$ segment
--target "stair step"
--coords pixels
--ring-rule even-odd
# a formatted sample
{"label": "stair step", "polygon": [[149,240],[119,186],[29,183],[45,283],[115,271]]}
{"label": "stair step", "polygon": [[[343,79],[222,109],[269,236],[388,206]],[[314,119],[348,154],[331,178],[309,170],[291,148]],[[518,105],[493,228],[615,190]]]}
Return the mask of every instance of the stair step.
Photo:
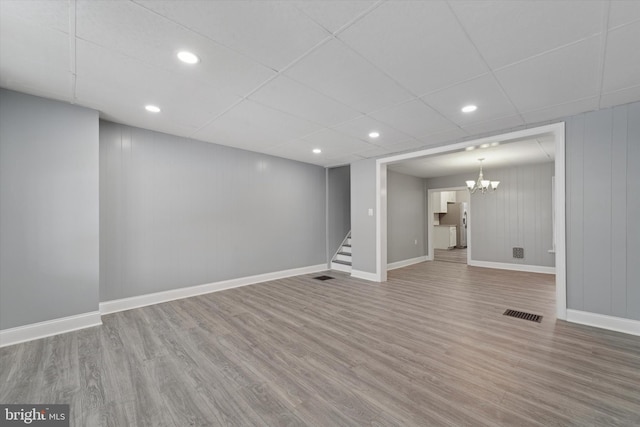
{"label": "stair step", "polygon": [[353,245],[349,244],[344,244],[341,246],[346,247],[350,247]]}
{"label": "stair step", "polygon": [[337,260],[333,260],[332,262],[345,265],[351,266],[353,264],[349,261]]}
{"label": "stair step", "polygon": [[342,261],[346,261],[350,262],[352,259],[350,252],[345,254],[336,254],[335,258],[334,256],[334,261],[338,260]]}
{"label": "stair step", "polygon": [[336,253],[338,254],[336,255],[340,255],[349,256],[349,257],[353,255],[352,254],[351,252],[345,252],[341,251]]}

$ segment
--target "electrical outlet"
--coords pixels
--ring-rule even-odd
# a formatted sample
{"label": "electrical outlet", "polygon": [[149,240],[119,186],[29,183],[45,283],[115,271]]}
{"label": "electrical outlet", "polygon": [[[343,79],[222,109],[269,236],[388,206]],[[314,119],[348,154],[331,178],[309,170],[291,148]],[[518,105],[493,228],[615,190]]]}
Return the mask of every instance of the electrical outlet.
{"label": "electrical outlet", "polygon": [[417,245],[418,244],[418,240],[416,240],[418,239],[414,240],[414,245]]}

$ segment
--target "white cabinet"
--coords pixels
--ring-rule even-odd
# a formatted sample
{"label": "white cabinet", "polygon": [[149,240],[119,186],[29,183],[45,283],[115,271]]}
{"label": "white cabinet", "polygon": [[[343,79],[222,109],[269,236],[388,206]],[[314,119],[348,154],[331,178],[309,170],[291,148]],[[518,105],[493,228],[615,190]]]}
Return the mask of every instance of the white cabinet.
{"label": "white cabinet", "polygon": [[455,247],[457,243],[456,232],[456,226],[445,226],[441,225],[434,227],[434,236],[433,240],[434,248],[439,249],[447,249]]}
{"label": "white cabinet", "polygon": [[432,193],[432,197],[433,207],[434,213],[447,213],[447,202],[456,202],[456,191],[443,191],[441,192],[436,192]]}

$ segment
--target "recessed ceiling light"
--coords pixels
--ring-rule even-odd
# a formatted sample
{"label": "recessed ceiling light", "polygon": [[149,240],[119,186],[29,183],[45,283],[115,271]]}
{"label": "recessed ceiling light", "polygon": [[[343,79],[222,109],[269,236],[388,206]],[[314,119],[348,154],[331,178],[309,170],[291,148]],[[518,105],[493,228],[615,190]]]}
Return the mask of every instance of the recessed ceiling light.
{"label": "recessed ceiling light", "polygon": [[315,154],[319,154],[323,151],[321,149],[317,148],[316,148],[311,151]]}
{"label": "recessed ceiling light", "polygon": [[154,105],[146,105],[145,108],[148,111],[154,113],[158,113],[162,110],[160,108]]}
{"label": "recessed ceiling light", "polygon": [[373,131],[368,134],[368,136],[371,138],[378,138],[380,136],[379,132],[375,131]]}
{"label": "recessed ceiling light", "polygon": [[475,149],[477,147],[473,146],[468,146],[470,147],[466,147],[465,150],[467,151],[471,151]]}
{"label": "recessed ceiling light", "polygon": [[497,146],[501,143],[500,142],[496,142],[498,141],[491,143],[491,146]]}
{"label": "recessed ceiling light", "polygon": [[477,110],[477,106],[475,105],[465,105],[461,110],[462,112],[467,113],[473,112]]}
{"label": "recessed ceiling light", "polygon": [[490,144],[488,143],[483,143],[485,144],[481,144],[480,147],[481,148],[486,148],[490,147]]}
{"label": "recessed ceiling light", "polygon": [[181,61],[186,63],[189,64],[195,64],[199,62],[199,60],[198,56],[190,52],[186,51],[180,51],[177,55],[177,56]]}

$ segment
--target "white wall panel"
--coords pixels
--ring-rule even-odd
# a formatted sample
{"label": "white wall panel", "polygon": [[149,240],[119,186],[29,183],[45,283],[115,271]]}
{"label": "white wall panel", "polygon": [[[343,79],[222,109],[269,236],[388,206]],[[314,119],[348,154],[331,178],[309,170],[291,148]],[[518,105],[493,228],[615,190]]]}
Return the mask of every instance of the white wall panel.
{"label": "white wall panel", "polygon": [[98,112],[89,109],[1,89],[0,98],[0,330],[82,314],[98,310],[99,259],[98,254]]}
{"label": "white wall panel", "polygon": [[324,263],[326,259],[325,236],[325,168],[274,157],[102,121],[100,125],[101,167],[101,268],[100,299],[104,301]]}
{"label": "white wall panel", "polygon": [[624,318],[640,320],[640,229],[638,222],[640,215],[640,192],[636,184],[640,181],[640,102],[583,114],[567,119],[566,149],[567,153],[567,277],[568,308]]}

